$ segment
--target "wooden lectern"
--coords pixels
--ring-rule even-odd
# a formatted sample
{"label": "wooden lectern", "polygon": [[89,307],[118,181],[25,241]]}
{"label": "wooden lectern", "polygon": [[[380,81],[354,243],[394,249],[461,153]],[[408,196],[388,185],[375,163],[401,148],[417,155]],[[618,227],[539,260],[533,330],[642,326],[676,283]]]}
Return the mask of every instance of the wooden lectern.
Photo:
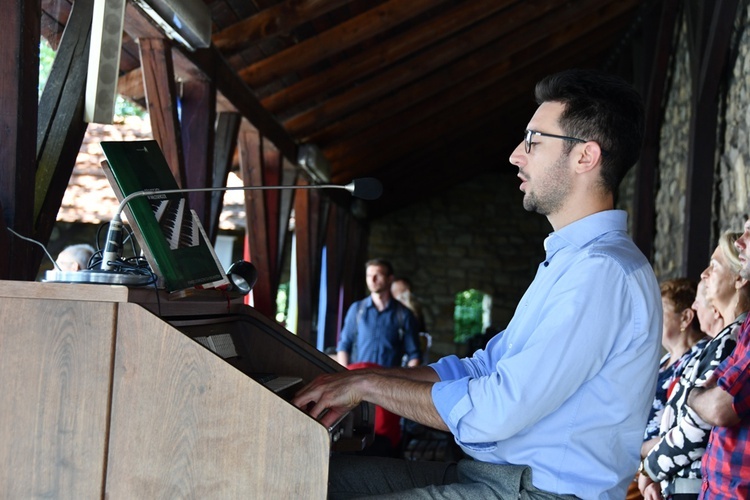
{"label": "wooden lectern", "polygon": [[[153,291],[118,286],[0,281],[0,375],[2,382],[2,411],[0,415],[0,447],[3,461],[0,471],[0,497],[5,498],[129,499],[138,498],[325,498],[332,436],[326,428],[181,331],[175,324],[214,325],[215,320],[233,325],[231,318],[242,319],[242,334],[255,351],[249,362],[264,371],[280,369],[309,381],[318,374],[343,369],[332,360],[249,307],[221,300],[169,300]],[[350,438],[364,443],[371,428]]]}

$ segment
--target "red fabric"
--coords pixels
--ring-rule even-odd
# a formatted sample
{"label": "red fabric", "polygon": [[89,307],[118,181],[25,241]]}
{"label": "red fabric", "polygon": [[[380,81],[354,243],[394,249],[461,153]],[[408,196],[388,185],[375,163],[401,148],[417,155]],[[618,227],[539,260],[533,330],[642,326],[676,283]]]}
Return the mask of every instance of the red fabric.
{"label": "red fabric", "polygon": [[680,380],[679,376],[677,376],[671,381],[669,386],[667,390],[667,399],[668,401],[670,397],[675,386],[679,381]]}
{"label": "red fabric", "polygon": [[[400,417],[397,415],[375,404],[375,412],[374,431],[376,435],[381,435],[387,437],[393,447],[397,447],[402,439]],[[352,370],[357,369],[361,369],[381,367],[381,365],[369,362],[359,362],[348,365],[348,369]]]}
{"label": "red fabric", "polygon": [[730,427],[713,427],[708,446],[702,460],[703,485],[701,498],[715,500],[733,500],[750,498],[750,316],[747,317],[737,338],[737,345],[731,355],[715,370],[714,375],[718,377],[717,384],[734,397],[733,406],[741,420],[737,425]]}

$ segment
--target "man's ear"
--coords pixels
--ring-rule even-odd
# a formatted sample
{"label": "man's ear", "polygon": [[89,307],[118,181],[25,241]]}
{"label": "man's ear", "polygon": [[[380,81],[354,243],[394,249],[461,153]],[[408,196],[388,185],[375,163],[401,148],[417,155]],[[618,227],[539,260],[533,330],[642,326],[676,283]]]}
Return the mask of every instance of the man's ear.
{"label": "man's ear", "polygon": [[601,149],[598,143],[594,141],[589,141],[583,144],[583,147],[580,151],[576,167],[576,172],[581,173],[587,172],[592,170],[601,164]]}

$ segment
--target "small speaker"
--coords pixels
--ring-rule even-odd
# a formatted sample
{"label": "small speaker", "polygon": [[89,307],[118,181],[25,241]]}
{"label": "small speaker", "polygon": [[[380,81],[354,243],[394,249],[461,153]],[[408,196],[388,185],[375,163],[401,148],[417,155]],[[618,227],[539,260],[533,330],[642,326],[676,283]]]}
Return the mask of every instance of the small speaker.
{"label": "small speaker", "polygon": [[122,36],[126,0],[96,0],[94,4],[88,69],[85,98],[85,121],[97,123],[113,123],[114,109],[117,93]]}

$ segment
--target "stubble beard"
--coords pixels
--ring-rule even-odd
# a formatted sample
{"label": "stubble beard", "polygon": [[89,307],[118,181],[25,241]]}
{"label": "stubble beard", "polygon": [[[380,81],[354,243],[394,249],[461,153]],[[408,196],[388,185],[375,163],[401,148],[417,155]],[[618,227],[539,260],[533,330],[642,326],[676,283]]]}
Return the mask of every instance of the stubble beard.
{"label": "stubble beard", "polygon": [[536,192],[530,190],[526,192],[523,201],[523,206],[525,210],[547,216],[555,213],[561,209],[569,194],[571,189],[571,180],[566,171],[566,166],[567,154],[562,154],[549,168],[543,175],[544,177],[536,188]]}

